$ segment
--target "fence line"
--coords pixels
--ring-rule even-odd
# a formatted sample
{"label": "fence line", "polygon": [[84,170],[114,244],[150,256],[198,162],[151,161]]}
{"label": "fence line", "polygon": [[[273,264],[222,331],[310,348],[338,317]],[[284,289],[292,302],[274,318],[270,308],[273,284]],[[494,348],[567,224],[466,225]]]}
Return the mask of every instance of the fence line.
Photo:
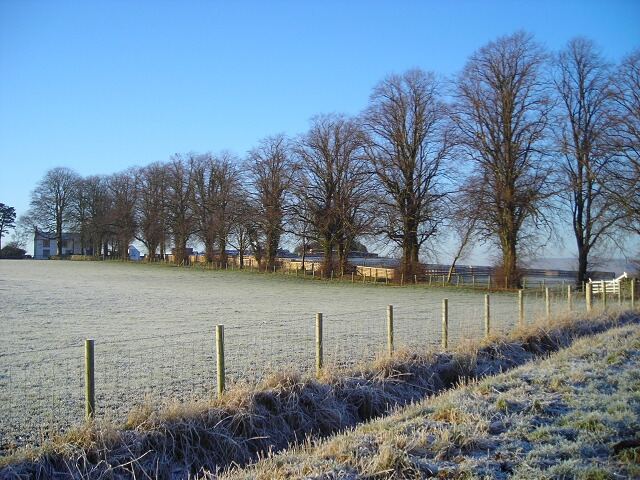
{"label": "fence line", "polygon": [[[227,384],[242,380],[259,381],[270,371],[294,365],[301,370],[319,372],[328,366],[347,366],[370,360],[385,349],[389,355],[401,347],[450,348],[464,339],[479,338],[494,332],[505,333],[538,317],[588,309],[589,295],[580,302],[573,302],[579,297],[569,289],[554,292],[547,288],[544,292],[519,292],[517,298],[511,294],[486,295],[484,306],[479,296],[434,302],[421,308],[389,305],[386,311],[364,309],[350,314],[317,315],[299,318],[264,325],[265,329],[217,325],[215,331],[193,331],[172,335],[145,336],[143,342],[87,341],[84,366],[81,345],[26,351],[12,354],[12,363],[0,364],[0,454],[11,445],[34,444],[80,421],[85,416],[123,421],[134,406],[149,403],[161,403],[168,399],[184,401],[221,394]],[[598,302],[590,308],[603,308],[605,304]],[[85,366],[94,365],[90,372]]]}
{"label": "fence line", "polygon": [[[493,268],[480,266],[467,268],[458,266],[452,273],[451,279],[447,280],[449,266],[439,265],[424,265],[425,271],[407,278],[395,268],[380,266],[380,259],[373,259],[369,262],[363,261],[352,267],[355,271],[346,273],[335,269],[325,271],[321,260],[307,258],[303,263],[300,259],[277,258],[272,270],[267,270],[264,258],[260,263],[251,255],[245,255],[244,265],[240,268],[237,257],[229,256],[226,261],[207,262],[205,255],[190,255],[190,261],[179,266],[212,270],[241,270],[260,273],[301,276],[317,280],[359,283],[372,283],[380,285],[413,285],[423,284],[431,286],[497,290],[502,290],[507,279],[496,279],[492,274]],[[567,285],[573,283],[568,274],[574,275],[578,272],[550,269],[527,269],[522,280],[522,289],[528,290],[535,289],[544,290],[548,287],[564,291]],[[614,276],[614,272],[593,272],[597,278]],[[159,263],[173,264],[172,255],[166,255]],[[588,282],[584,282],[579,290],[584,292]],[[379,266],[366,265],[372,262]]]}

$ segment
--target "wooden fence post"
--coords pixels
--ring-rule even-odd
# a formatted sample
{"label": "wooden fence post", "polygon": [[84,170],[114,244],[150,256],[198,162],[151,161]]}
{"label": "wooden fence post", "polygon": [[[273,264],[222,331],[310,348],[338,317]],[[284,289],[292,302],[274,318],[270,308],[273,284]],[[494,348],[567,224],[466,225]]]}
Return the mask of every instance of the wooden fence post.
{"label": "wooden fence post", "polygon": [[486,293],[485,298],[485,336],[488,337],[490,333],[490,295]]}
{"label": "wooden fence post", "polygon": [[86,403],[85,401],[86,411],[86,416],[87,420],[92,420],[95,416],[95,379],[94,356],[94,339],[85,339],[85,385],[86,389],[85,393]]}
{"label": "wooden fence post", "polygon": [[319,379],[323,366],[323,313],[317,313],[316,316],[316,375]]}
{"label": "wooden fence post", "polygon": [[487,289],[490,290],[491,290],[491,277],[489,274],[488,278]]}
{"label": "wooden fence post", "polygon": [[593,305],[593,300],[592,295],[593,297],[592,282],[587,282],[589,283],[585,283],[586,291],[586,304],[587,310],[588,312],[592,311]]}
{"label": "wooden fence post", "polygon": [[224,347],[224,325],[219,323],[216,327],[216,336],[217,358],[217,391],[219,396],[222,395],[225,389],[225,370]]}
{"label": "wooden fence post", "polygon": [[521,288],[518,292],[518,302],[519,320],[519,324],[523,327],[525,323],[524,310],[524,292]]}
{"label": "wooden fence post", "polygon": [[622,296],[623,298],[622,291],[622,284],[620,281],[618,284],[618,304],[620,308],[622,305]]}
{"label": "wooden fence post", "polygon": [[388,339],[388,352],[390,356],[393,354],[394,346],[393,317],[393,306],[388,304],[387,313]]}
{"label": "wooden fence post", "polygon": [[568,308],[569,312],[572,312],[572,286],[570,285],[568,285],[567,290],[567,296]]}
{"label": "wooden fence post", "polygon": [[603,309],[605,309],[606,311],[607,305],[607,297],[606,284],[604,280],[601,281],[602,297],[602,303]]}
{"label": "wooden fence post", "polygon": [[631,298],[631,306],[632,310],[635,309],[635,284],[636,280],[635,278],[631,278],[630,290]]}
{"label": "wooden fence post", "polygon": [[448,347],[448,299],[443,299],[442,312],[442,347],[445,351]]}
{"label": "wooden fence post", "polygon": [[545,287],[545,294],[546,310],[546,314],[547,318],[550,318],[551,314],[551,307],[550,292],[548,287]]}

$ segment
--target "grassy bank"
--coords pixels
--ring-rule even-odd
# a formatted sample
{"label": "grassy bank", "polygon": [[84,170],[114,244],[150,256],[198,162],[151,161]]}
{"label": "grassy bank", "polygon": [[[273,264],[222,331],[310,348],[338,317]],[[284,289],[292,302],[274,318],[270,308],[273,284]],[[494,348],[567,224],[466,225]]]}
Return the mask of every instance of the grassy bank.
{"label": "grassy bank", "polygon": [[307,445],[269,458],[246,470],[236,471],[223,476],[224,480],[241,479],[321,478],[326,479],[397,478],[517,479],[617,479],[640,478],[640,327],[633,323],[583,340],[545,360],[538,360],[504,374],[492,377],[460,387],[313,446]]}
{"label": "grassy bank", "polygon": [[[403,351],[349,371],[329,370],[320,380],[284,372],[274,374],[259,385],[237,384],[220,399],[192,403],[175,403],[160,412],[149,406],[132,411],[125,427],[101,423],[84,425],[53,439],[40,448],[19,450],[1,460],[0,478],[50,478],[60,474],[78,478],[185,478],[189,476],[206,476],[231,466],[248,464],[269,453],[310,438],[321,438],[391,412],[399,406],[410,404],[470,380],[500,373],[571,344],[575,339],[605,331],[616,326],[637,324],[638,316],[602,314],[598,317],[566,318],[533,325],[510,336],[462,346],[450,353]],[[303,476],[316,472],[332,472],[328,478],[352,478],[393,475],[410,478],[423,476],[430,471],[447,472],[446,467],[424,463],[433,453],[444,462],[452,462],[458,451],[487,450],[487,445],[474,439],[481,433],[506,431],[507,427],[489,420],[475,421],[477,413],[460,411],[464,398],[476,398],[460,389],[460,400],[451,400],[448,408],[423,407],[403,420],[397,418],[360,427],[360,432],[393,430],[392,426],[420,418],[429,412],[432,416],[420,437],[425,458],[419,458],[408,435],[416,425],[377,440],[371,439],[371,448],[361,445],[351,454],[350,441],[361,442],[362,432],[339,437],[318,447],[335,451],[330,455],[313,450],[301,450],[299,456],[286,455],[274,458],[245,473],[235,472],[248,478],[284,478],[291,474]],[[545,411],[548,400],[542,398],[531,408],[505,394],[497,398],[489,382],[485,389],[494,411],[514,416],[528,409]],[[573,381],[557,374],[558,382]],[[535,382],[524,382],[523,388]],[[445,427],[432,424],[441,421]]]}

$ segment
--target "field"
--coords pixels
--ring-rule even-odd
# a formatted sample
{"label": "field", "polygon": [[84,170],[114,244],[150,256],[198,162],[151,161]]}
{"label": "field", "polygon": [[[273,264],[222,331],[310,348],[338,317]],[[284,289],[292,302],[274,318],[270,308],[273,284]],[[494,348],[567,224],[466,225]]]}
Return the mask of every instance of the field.
{"label": "field", "polygon": [[[107,262],[1,261],[0,266],[0,330],[0,446],[36,443],[50,435],[53,428],[64,428],[83,419],[84,339],[95,339],[97,407],[98,417],[121,421],[136,404],[212,396],[215,389],[215,324],[224,324],[226,367],[231,381],[260,379],[268,369],[308,369],[314,368],[315,313],[322,312],[324,316],[325,362],[340,365],[367,361],[386,347],[387,305],[394,305],[395,346],[438,346],[441,340],[442,298],[449,300],[449,345],[454,345],[464,338],[478,338],[484,335],[484,291],[422,286],[399,287],[332,281],[310,281],[290,276]],[[517,293],[491,293],[491,331],[510,331],[518,321]],[[545,312],[545,302],[539,292],[527,295],[525,302],[527,323]],[[560,295],[553,298],[552,313],[567,311],[566,299]],[[583,309],[583,300],[575,299],[574,310]]]}

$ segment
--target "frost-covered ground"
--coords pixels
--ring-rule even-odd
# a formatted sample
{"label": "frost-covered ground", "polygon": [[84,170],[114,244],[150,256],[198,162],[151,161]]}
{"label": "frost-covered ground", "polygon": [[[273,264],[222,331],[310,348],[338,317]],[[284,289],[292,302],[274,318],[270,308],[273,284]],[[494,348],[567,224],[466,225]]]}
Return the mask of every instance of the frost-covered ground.
{"label": "frost-covered ground", "polygon": [[[111,262],[1,261],[0,274],[0,444],[34,442],[48,434],[52,424],[63,428],[83,418],[84,339],[95,339],[97,416],[119,420],[137,403],[212,394],[215,388],[215,324],[224,324],[226,368],[231,380],[259,378],[266,370],[287,368],[310,369],[315,365],[315,312],[323,312],[325,363],[351,363],[369,359],[375,352],[386,349],[387,305],[394,305],[395,346],[439,346],[441,339],[442,298],[449,300],[449,344],[453,345],[462,338],[476,338],[484,334],[484,291],[423,286],[396,287],[344,282],[313,281],[280,274],[270,275],[233,271],[219,271]],[[490,298],[492,330],[511,330],[518,322],[517,294],[492,293]],[[528,322],[546,311],[542,295],[528,294],[525,303]],[[567,311],[566,299],[559,296],[553,300],[552,313]],[[582,300],[575,299],[574,310],[583,309]]]}

